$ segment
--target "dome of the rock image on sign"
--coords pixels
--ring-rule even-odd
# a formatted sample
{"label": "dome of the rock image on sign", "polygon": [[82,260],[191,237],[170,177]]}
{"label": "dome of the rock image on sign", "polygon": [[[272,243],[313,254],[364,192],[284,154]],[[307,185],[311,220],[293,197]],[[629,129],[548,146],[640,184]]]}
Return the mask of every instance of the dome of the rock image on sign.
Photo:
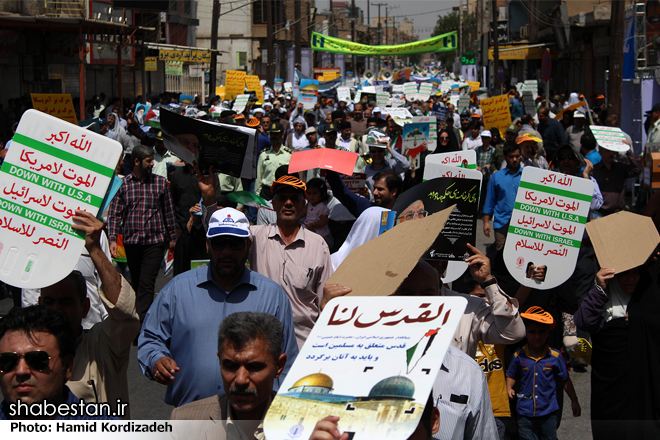
{"label": "dome of the rock image on sign", "polygon": [[372,387],[368,395],[368,399],[413,399],[415,389],[414,384],[410,379],[402,376],[394,376],[382,380]]}
{"label": "dome of the rock image on sign", "polygon": [[295,382],[289,390],[291,392],[302,392],[329,393],[333,390],[333,386],[334,384],[332,378],[325,374],[319,372],[304,377]]}

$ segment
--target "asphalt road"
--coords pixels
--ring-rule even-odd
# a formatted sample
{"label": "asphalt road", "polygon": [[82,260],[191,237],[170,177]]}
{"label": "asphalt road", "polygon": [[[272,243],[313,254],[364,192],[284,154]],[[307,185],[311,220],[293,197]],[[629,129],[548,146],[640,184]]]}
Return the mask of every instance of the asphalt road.
{"label": "asphalt road", "polygon": [[[169,419],[172,407],[164,403],[165,386],[159,384],[146,378],[141,372],[137,360],[137,347],[131,347],[131,360],[128,373],[131,418],[142,420],[164,420]],[[562,420],[558,433],[558,438],[562,440],[582,440],[591,438],[591,431],[589,418],[590,410],[590,369],[585,373],[579,373],[571,371],[571,377],[580,401],[582,412],[582,416],[578,418],[573,417],[569,399],[565,396],[565,404],[563,410]],[[477,227],[477,247],[484,252],[487,246],[494,241],[486,237],[482,231],[482,223],[479,219]],[[4,315],[11,306],[11,299],[2,299],[0,303],[0,315]],[[158,292],[169,280],[161,272],[155,285]]]}

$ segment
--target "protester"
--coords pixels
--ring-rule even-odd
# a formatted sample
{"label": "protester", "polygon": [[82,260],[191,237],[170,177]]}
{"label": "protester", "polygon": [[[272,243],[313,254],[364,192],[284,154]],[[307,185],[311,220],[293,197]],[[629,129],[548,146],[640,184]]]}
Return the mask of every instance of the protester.
{"label": "protester", "polygon": [[284,128],[281,123],[272,123],[269,128],[269,132],[271,144],[270,149],[264,151],[260,154],[257,167],[257,174],[255,186],[255,194],[259,195],[267,200],[272,199],[272,193],[270,188],[274,180],[275,171],[282,165],[288,165],[291,157],[292,151],[282,145],[285,133]]}
{"label": "protester", "polygon": [[305,228],[316,233],[323,237],[330,249],[333,244],[333,240],[328,225],[330,212],[327,205],[329,198],[327,186],[325,182],[319,178],[315,178],[307,181],[307,199],[308,203],[305,220]]}
{"label": "protester", "polygon": [[[391,142],[387,141],[386,145],[380,144],[369,144],[369,151],[372,162],[364,167],[361,172],[367,174],[367,186],[372,193],[374,192],[375,176],[378,173],[392,171],[399,174],[403,173],[410,168],[410,163],[406,158],[391,147]],[[386,158],[388,154],[392,156],[391,160]]]}
{"label": "protester", "polygon": [[631,148],[627,150],[626,155],[627,163],[614,160],[618,153],[602,147],[599,148],[599,153],[602,157],[602,161],[593,167],[593,176],[598,183],[603,196],[603,204],[599,210],[605,215],[623,210],[625,206],[625,195],[627,179],[638,176],[642,171],[642,165],[640,159],[635,156]]}
{"label": "protester", "polygon": [[551,117],[549,109],[546,107],[542,107],[538,112],[539,124],[537,128],[540,135],[543,141],[543,145],[548,157],[553,157],[557,148],[567,143],[566,133],[560,122]]}

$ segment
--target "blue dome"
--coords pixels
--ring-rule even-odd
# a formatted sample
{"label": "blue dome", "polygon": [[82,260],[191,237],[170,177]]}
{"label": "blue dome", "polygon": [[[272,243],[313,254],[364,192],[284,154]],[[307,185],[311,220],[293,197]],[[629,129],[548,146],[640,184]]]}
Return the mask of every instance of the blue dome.
{"label": "blue dome", "polygon": [[368,397],[371,399],[413,399],[415,389],[414,384],[411,380],[406,377],[400,376],[394,376],[382,380],[372,387]]}

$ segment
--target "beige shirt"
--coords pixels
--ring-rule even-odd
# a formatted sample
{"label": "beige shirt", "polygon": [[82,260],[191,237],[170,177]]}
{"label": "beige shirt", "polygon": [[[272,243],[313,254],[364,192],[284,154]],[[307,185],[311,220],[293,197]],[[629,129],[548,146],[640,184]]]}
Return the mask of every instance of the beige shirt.
{"label": "beige shirt", "polygon": [[250,268],[260,274],[265,276],[278,283],[286,293],[291,303],[296,336],[299,348],[303,345],[316,321],[320,312],[320,305],[323,295],[323,288],[327,280],[333,272],[328,246],[323,238],[319,235],[301,228],[293,242],[286,246],[276,225],[253,226],[250,228],[253,238],[251,253],[249,257]]}
{"label": "beige shirt", "polygon": [[[443,285],[441,291],[441,296],[460,296],[467,299],[468,304],[454,336],[452,344],[473,358],[475,357],[479,341],[489,344],[510,344],[520,341],[526,334],[525,327],[519,312],[519,304],[517,300],[508,296],[498,285],[494,284],[485,288],[486,299],[456,292],[448,289]],[[513,309],[507,305],[507,299],[512,303]]]}
{"label": "beige shirt", "polygon": [[[107,402],[116,411],[117,398],[123,403],[128,403],[129,396],[127,378],[127,372],[132,342],[139,333],[140,329],[140,322],[135,306],[136,297],[133,289],[126,279],[122,277],[122,286],[116,306],[109,302],[102,289],[99,289],[99,295],[108,313],[108,318],[94,325],[78,339],[76,353],[73,364],[72,375],[66,386],[80,399],[89,402]],[[123,419],[130,418],[127,405]]]}

